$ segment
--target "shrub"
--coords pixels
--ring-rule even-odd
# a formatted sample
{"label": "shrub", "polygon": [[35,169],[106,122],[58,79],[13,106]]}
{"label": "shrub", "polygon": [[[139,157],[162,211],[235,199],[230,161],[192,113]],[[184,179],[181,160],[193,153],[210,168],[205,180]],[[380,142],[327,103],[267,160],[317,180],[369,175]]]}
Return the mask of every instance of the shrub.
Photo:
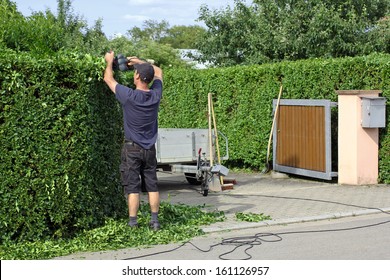
{"label": "shrub", "polygon": [[102,61],[89,56],[70,53],[60,53],[51,58],[37,59],[28,54],[5,51],[0,54],[0,160],[1,164],[0,171],[1,219],[0,228],[2,240],[35,240],[48,236],[61,237],[79,230],[102,224],[105,218],[120,215],[124,209],[123,198],[118,187],[119,146],[121,139],[121,113],[112,94],[109,93],[101,78],[103,72]]}

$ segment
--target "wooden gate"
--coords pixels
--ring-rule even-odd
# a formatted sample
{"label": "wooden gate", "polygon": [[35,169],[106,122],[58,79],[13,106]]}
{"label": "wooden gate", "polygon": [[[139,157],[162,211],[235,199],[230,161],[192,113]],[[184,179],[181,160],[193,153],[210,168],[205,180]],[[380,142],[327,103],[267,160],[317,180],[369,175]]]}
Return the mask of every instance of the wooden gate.
{"label": "wooden gate", "polygon": [[[337,104],[326,100],[300,100],[282,99],[280,101],[275,125],[273,133],[273,169],[277,171],[306,176],[330,180],[338,174],[332,171],[331,132],[331,107]],[[278,101],[274,100],[274,110]]]}

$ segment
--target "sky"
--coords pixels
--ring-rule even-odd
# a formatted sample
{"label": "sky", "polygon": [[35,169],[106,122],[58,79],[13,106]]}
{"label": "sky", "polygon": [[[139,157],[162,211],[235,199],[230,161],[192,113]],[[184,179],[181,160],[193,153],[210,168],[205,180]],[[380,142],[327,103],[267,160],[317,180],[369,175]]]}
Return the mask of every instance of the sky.
{"label": "sky", "polygon": [[[199,25],[204,26],[203,22],[197,22],[199,8],[202,4],[206,4],[210,9],[225,9],[227,6],[234,7],[234,0],[138,0],[72,0],[73,13],[80,16],[88,22],[88,26],[92,27],[97,19],[101,18],[103,26],[102,30],[109,39],[118,34],[126,34],[126,32],[136,26],[142,28],[142,25],[145,20],[155,20],[159,22],[166,19],[171,27],[175,25]],[[38,1],[24,0],[10,0],[16,3],[18,10],[25,16],[29,16],[33,12],[44,11],[50,9],[55,15],[57,12],[57,0],[42,0]]]}

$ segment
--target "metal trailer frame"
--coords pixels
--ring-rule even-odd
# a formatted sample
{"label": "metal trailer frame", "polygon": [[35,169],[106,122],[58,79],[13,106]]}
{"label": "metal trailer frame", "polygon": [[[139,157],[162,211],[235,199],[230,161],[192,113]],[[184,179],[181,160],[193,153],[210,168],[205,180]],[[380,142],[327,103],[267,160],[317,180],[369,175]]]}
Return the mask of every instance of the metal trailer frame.
{"label": "metal trailer frame", "polygon": [[[183,173],[190,184],[195,185],[201,185],[201,192],[204,196],[208,196],[209,184],[213,179],[214,176],[226,176],[229,170],[225,167],[219,164],[211,164],[210,159],[210,154],[209,129],[168,128],[159,128],[156,144],[156,148],[157,168],[172,173]],[[228,145],[228,138],[218,130],[218,135],[222,136],[225,145],[224,154],[219,160],[226,160],[229,158]],[[216,146],[216,135],[212,132],[212,148],[213,158],[215,158]]]}

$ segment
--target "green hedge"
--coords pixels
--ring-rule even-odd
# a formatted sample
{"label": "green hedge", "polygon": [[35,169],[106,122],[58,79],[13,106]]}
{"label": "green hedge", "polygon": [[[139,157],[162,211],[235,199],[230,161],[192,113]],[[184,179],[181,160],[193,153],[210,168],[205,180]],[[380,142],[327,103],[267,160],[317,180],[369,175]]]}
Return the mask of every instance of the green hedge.
{"label": "green hedge", "polygon": [[[209,92],[213,93],[213,97],[218,129],[225,133],[229,140],[230,159],[228,165],[254,168],[260,170],[265,166],[269,133],[272,125],[272,100],[277,98],[281,80],[283,84],[282,99],[329,99],[337,102],[336,90],[359,89],[379,89],[383,91],[383,95],[390,101],[390,55],[382,55],[376,54],[363,57],[336,59],[316,59],[293,62],[244,67],[240,66],[221,69],[193,70],[182,70],[172,69],[164,72],[164,98],[161,106],[160,121],[160,127],[208,127],[207,120],[207,96]],[[387,129],[380,129],[380,157],[379,162],[381,183],[390,183],[390,136],[387,132],[390,124],[389,117],[389,108],[387,108]]]}
{"label": "green hedge", "polygon": [[[38,59],[27,54],[3,51],[0,55],[0,221],[1,242],[12,240],[36,240],[52,236],[59,237],[70,235],[77,231],[101,225],[107,217],[125,216],[126,209],[118,174],[120,145],[123,137],[121,108],[102,80],[104,59],[69,53],[60,53],[51,58]],[[164,94],[160,111],[160,127],[180,127],[207,128],[207,96],[209,92],[213,93],[218,129],[225,133],[229,140],[230,159],[227,165],[262,169],[265,163],[269,133],[272,123],[272,100],[277,98],[281,80],[284,87],[282,98],[309,99],[330,99],[337,102],[336,89],[381,89],[385,97],[390,101],[390,55],[373,55],[365,57],[321,60],[317,59],[265,65],[202,70],[164,69]],[[390,136],[387,132],[390,124],[388,108],[387,113],[387,129],[380,129],[380,180],[384,183],[390,183]],[[121,73],[118,79],[132,81],[132,73]]]}
{"label": "green hedge", "polygon": [[122,192],[118,186],[119,146],[121,136],[121,112],[114,97],[101,80],[103,61],[94,59],[88,55],[68,54],[59,54],[55,57],[38,60],[27,54],[5,51],[0,54],[0,185],[0,223],[1,241],[14,240],[34,240],[49,236],[61,237],[83,229],[89,228],[103,223],[105,218],[123,214],[125,207]]}

